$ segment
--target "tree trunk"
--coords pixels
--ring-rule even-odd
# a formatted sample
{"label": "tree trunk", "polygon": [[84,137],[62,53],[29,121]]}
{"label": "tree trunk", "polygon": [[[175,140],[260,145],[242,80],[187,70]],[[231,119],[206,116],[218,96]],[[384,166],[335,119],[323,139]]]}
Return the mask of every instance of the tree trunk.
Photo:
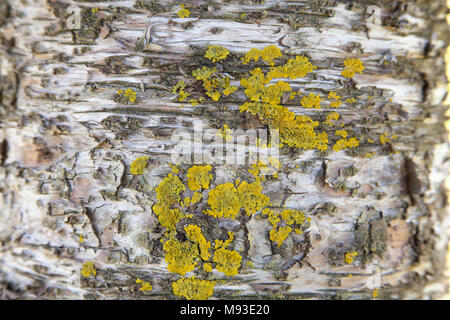
{"label": "tree trunk", "polygon": [[[445,1],[406,0],[392,1],[341,1],[335,0],[269,1],[233,0],[184,2],[190,16],[181,18],[176,14],[183,10],[178,1],[140,1],[1,0],[0,9],[0,121],[0,297],[34,299],[175,299],[171,284],[183,276],[168,270],[163,247],[165,231],[152,209],[157,200],[155,188],[171,170],[174,130],[189,129],[199,120],[205,129],[265,129],[271,126],[262,115],[238,110],[248,98],[239,80],[250,76],[249,71],[259,66],[265,73],[270,67],[262,58],[245,64],[241,60],[251,48],[262,49],[274,44],[284,54],[274,62],[281,66],[290,58],[305,56],[317,68],[303,77],[283,80],[300,93],[291,100],[284,94],[281,104],[296,114],[320,122],[315,131],[328,133],[327,151],[285,145],[279,150],[280,172],[262,181],[262,193],[271,198],[270,210],[300,209],[308,219],[302,234],[290,233],[280,246],[270,236],[271,224],[260,211],[249,216],[242,211],[237,219],[214,218],[201,211],[208,208],[207,189],[193,214],[207,241],[226,240],[228,230],[236,234],[231,246],[242,258],[238,275],[228,276],[214,268],[210,273],[198,268],[184,276],[216,281],[213,298],[368,299],[427,299],[440,297],[447,292],[446,265],[448,222],[445,183],[449,164],[444,101],[446,95],[445,52],[449,40]],[[216,67],[239,90],[216,101],[206,94],[202,82],[191,76],[194,70],[203,66]],[[213,164],[211,188],[226,182],[253,181],[245,165]],[[333,151],[340,128],[359,140],[359,146]],[[349,78],[342,75],[346,58],[359,58],[365,69]],[[230,51],[227,57],[214,62],[203,56],[209,45],[218,45]],[[129,165],[140,156],[150,157],[143,174],[132,175]],[[305,108],[300,100],[311,93],[321,96],[320,108]],[[179,91],[171,89],[182,80],[190,97],[183,102]],[[97,274],[82,275],[80,270],[92,261]],[[332,90],[341,97],[339,107],[330,109]],[[327,115],[334,111],[340,115],[333,125],[324,124]],[[179,178],[186,183],[186,170],[193,164],[180,164]],[[177,237],[182,240],[186,217],[176,225]],[[152,290],[143,290],[137,278],[152,284]],[[189,99],[205,98],[193,107]]]}

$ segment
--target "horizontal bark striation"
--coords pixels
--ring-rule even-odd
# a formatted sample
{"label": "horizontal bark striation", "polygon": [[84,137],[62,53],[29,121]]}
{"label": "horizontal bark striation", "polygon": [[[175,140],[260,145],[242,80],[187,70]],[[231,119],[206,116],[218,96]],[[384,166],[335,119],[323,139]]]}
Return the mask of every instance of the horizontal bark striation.
{"label": "horizontal bark striation", "polygon": [[[178,101],[170,89],[179,81],[187,81],[189,92],[202,94],[202,87],[191,78],[191,71],[208,63],[203,56],[207,44],[221,45],[231,51],[229,58],[219,63],[236,86],[251,68],[239,61],[250,48],[262,48],[274,44],[290,55],[306,55],[318,69],[304,78],[288,81],[295,90],[327,96],[330,91],[336,91],[345,99],[356,97],[358,102],[338,107],[342,123],[358,137],[376,139],[386,131],[399,137],[387,145],[363,141],[355,151],[329,152],[282,150],[280,157],[283,168],[278,177],[263,183],[263,191],[277,208],[301,209],[312,219],[310,229],[301,236],[290,236],[280,248],[268,240],[269,223],[257,216],[231,224],[206,225],[206,238],[233,228],[245,258],[253,261],[255,268],[244,267],[236,278],[214,273],[209,277],[226,281],[215,288],[216,298],[319,298],[324,299],[371,298],[373,283],[380,280],[380,298],[434,298],[447,290],[442,283],[446,249],[446,204],[443,184],[448,168],[448,142],[443,124],[446,81],[443,56],[446,44],[445,1],[269,1],[185,1],[192,17],[180,20],[176,15],[178,4],[168,1],[102,1],[25,0],[20,7],[10,0],[1,5],[0,16],[1,63],[0,110],[1,127],[0,138],[0,297],[5,298],[75,298],[98,299],[125,298],[173,298],[169,285],[179,277],[167,271],[160,239],[162,231],[151,208],[156,199],[153,187],[170,171],[171,137],[176,129],[191,127],[193,120],[201,120],[205,129],[222,127],[224,123],[235,129],[265,128],[258,119],[239,112],[239,107],[246,99],[242,89],[216,103],[210,100],[196,107]],[[344,81],[341,75],[344,59],[357,56],[364,62],[364,72]],[[216,165],[214,184],[227,182],[246,175],[244,169]],[[142,176],[132,176],[128,166],[138,155],[152,158],[151,170]],[[324,109],[304,109],[296,100],[283,104],[295,113],[324,121]],[[81,9],[81,28],[70,30],[66,25],[70,3]],[[376,4],[381,8],[382,25],[368,24],[367,6]],[[135,51],[135,46],[151,19],[151,42],[141,51]],[[93,261],[98,271],[95,279],[82,277],[79,270],[85,261]],[[129,88],[137,92],[136,104],[119,99],[117,91]],[[140,291],[135,278],[153,282],[151,293]],[[345,262],[346,253],[356,250],[361,253],[351,265]]]}

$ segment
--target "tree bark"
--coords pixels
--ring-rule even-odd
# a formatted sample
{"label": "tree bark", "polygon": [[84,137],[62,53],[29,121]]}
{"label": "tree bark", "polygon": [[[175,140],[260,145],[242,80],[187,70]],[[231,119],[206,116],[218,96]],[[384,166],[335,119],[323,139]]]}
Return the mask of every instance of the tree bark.
{"label": "tree bark", "polygon": [[[252,68],[239,60],[251,49],[277,45],[286,55],[306,55],[318,69],[302,78],[287,81],[302,94],[317,93],[324,99],[333,90],[345,99],[357,98],[355,103],[344,103],[336,109],[341,124],[361,141],[359,147],[349,150],[324,152],[283,147],[280,152],[281,169],[277,177],[263,181],[263,193],[270,197],[273,208],[301,209],[310,220],[303,235],[290,235],[280,248],[269,239],[270,224],[258,214],[239,221],[238,225],[224,221],[203,229],[208,240],[232,227],[244,261],[238,276],[228,277],[219,272],[197,273],[198,278],[225,281],[216,284],[213,298],[316,299],[434,299],[448,292],[445,274],[449,218],[444,184],[449,164],[444,100],[446,95],[445,52],[449,40],[445,1],[336,1],[332,0],[274,1],[228,0],[183,2],[191,15],[185,19],[177,16],[180,7],[177,1],[137,1],[2,0],[0,7],[0,191],[0,297],[4,299],[174,299],[171,284],[181,276],[168,272],[161,241],[163,230],[151,208],[156,200],[155,187],[170,170],[173,130],[191,127],[193,120],[201,120],[205,128],[220,129],[225,124],[234,129],[266,128],[259,118],[238,110],[247,97],[238,82]],[[224,70],[240,90],[216,102],[208,98],[197,106],[179,101],[170,88],[184,80],[191,95],[204,95],[203,89],[190,73],[208,63]],[[213,185],[246,177],[241,167],[215,164]],[[303,109],[298,98],[283,104],[296,113],[324,122],[325,109]],[[360,58],[366,69],[349,79],[341,76],[345,58]],[[208,45],[219,45],[231,51],[226,59],[213,64],[203,56]],[[148,156],[152,161],[143,175],[131,175],[130,164],[138,156]],[[96,277],[84,277],[79,273],[86,261],[95,263]],[[136,94],[136,102],[125,99],[117,91],[131,88]],[[136,278],[151,282],[153,289],[147,292],[139,290]],[[359,252],[352,263],[345,260],[348,252]],[[382,144],[379,138],[387,132],[390,141]],[[81,18],[77,26],[77,7]],[[265,67],[263,61],[252,64]]]}

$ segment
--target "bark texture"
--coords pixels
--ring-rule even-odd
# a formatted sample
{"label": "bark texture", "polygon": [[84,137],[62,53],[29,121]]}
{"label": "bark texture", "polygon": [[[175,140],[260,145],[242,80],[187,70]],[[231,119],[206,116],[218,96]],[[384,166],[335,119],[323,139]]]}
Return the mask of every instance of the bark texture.
{"label": "bark texture", "polygon": [[[275,45],[290,55],[306,55],[318,69],[303,78],[288,81],[294,89],[326,96],[334,90],[345,99],[356,98],[357,103],[346,103],[337,108],[341,122],[361,140],[359,148],[337,152],[325,152],[282,149],[280,156],[282,168],[277,179],[269,179],[262,184],[274,207],[300,209],[312,220],[303,235],[290,235],[280,248],[269,240],[269,223],[256,215],[245,220],[223,221],[204,229],[208,239],[233,229],[244,262],[252,261],[253,267],[245,263],[236,277],[227,277],[219,272],[198,275],[202,278],[225,280],[215,285],[214,298],[368,299],[375,296],[394,299],[437,298],[447,291],[444,274],[447,245],[448,214],[444,184],[449,164],[447,134],[444,127],[446,84],[444,54],[449,40],[445,1],[337,1],[331,0],[275,1],[186,1],[184,6],[192,12],[189,18],[178,18],[179,1],[132,1],[0,0],[0,298],[102,299],[174,299],[170,284],[180,276],[168,272],[160,240],[162,232],[152,208],[156,200],[154,188],[170,170],[171,136],[176,128],[188,128],[194,119],[202,120],[205,127],[220,129],[224,123],[235,129],[264,128],[259,119],[238,111],[246,98],[242,89],[216,103],[209,99],[197,106],[179,102],[170,89],[179,81],[185,80],[191,93],[204,90],[194,82],[190,72],[208,62],[203,56],[208,44],[224,46],[232,53],[219,64],[238,87],[241,76],[250,69],[239,61],[249,49]],[[244,169],[219,164],[214,169],[214,183],[231,182],[246,175]],[[362,59],[366,70],[350,79],[340,76],[347,57]],[[298,100],[284,103],[291,111],[324,121],[323,109],[303,109]],[[142,154],[152,158],[144,176],[132,176],[129,163]],[[134,104],[118,97],[117,91],[131,88],[138,93]],[[96,277],[83,277],[79,272],[86,261],[95,263]],[[71,5],[80,8],[81,27],[69,29],[74,11],[67,10]],[[148,43],[141,52],[134,49],[150,22]],[[152,282],[153,291],[140,291],[136,279]],[[381,18],[370,22],[370,5],[380,8]],[[378,138],[386,132],[398,137],[383,145]],[[352,263],[345,262],[347,252],[359,252]]]}

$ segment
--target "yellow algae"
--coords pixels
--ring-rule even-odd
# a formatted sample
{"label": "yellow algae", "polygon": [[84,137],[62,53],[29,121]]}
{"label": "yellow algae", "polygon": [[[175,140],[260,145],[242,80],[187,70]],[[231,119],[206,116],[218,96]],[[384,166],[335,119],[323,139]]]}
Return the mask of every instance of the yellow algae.
{"label": "yellow algae", "polygon": [[130,172],[134,175],[139,175],[143,174],[144,171],[147,166],[147,164],[149,159],[150,158],[146,156],[142,156],[137,158],[131,163],[130,168]]}
{"label": "yellow algae", "polygon": [[143,291],[150,291],[152,290],[152,286],[150,282],[147,282],[143,281],[139,278],[137,278],[136,283],[141,285],[140,289],[138,290]]}
{"label": "yellow algae", "polygon": [[189,10],[185,8],[184,4],[181,4],[180,7],[181,8],[177,13],[178,17],[182,18],[186,18],[190,16],[190,12]]}
{"label": "yellow algae", "polygon": [[271,241],[276,242],[278,243],[278,247],[280,247],[285,240],[289,235],[292,230],[293,229],[289,226],[285,226],[283,227],[275,228],[270,230],[269,233],[269,237]]}
{"label": "yellow algae", "polygon": [[346,253],[345,258],[345,260],[347,264],[351,264],[354,260],[354,259],[358,254],[358,252],[354,251],[352,252],[350,252]]}
{"label": "yellow algae", "polygon": [[166,253],[165,256],[165,260],[168,264],[167,268],[170,272],[179,274],[183,275],[189,272],[194,270],[197,264],[195,260],[199,257],[199,253],[197,245],[191,242],[185,241],[186,242],[181,242],[174,238],[172,238],[163,243],[163,249]]}
{"label": "yellow algae", "polygon": [[202,189],[208,189],[213,175],[209,173],[212,169],[211,165],[199,166],[195,165],[189,168],[186,176],[187,178],[187,184],[190,190],[197,191]]}
{"label": "yellow algae", "polygon": [[92,274],[95,278],[96,274],[96,269],[93,263],[91,262],[85,262],[82,267],[81,271],[81,275],[85,277],[90,277]]}
{"label": "yellow algae", "polygon": [[262,194],[262,186],[260,181],[258,179],[252,183],[248,183],[244,181],[237,188],[241,205],[244,209],[246,211],[247,215],[251,215],[260,210],[269,204],[270,200],[266,195]]}
{"label": "yellow algae", "polygon": [[231,183],[226,183],[217,186],[209,192],[208,203],[211,208],[211,210],[208,209],[203,212],[216,218],[226,217],[234,219],[239,212],[241,207],[239,201],[239,197],[236,187]]}
{"label": "yellow algae", "polygon": [[229,51],[225,48],[221,46],[217,45],[209,45],[207,50],[205,54],[205,57],[215,62],[225,59],[229,54]]}
{"label": "yellow algae", "polygon": [[315,95],[314,93],[311,93],[307,96],[303,96],[301,100],[301,105],[306,108],[320,108],[320,105],[321,99],[319,95]]}
{"label": "yellow algae", "polygon": [[206,261],[210,258],[211,254],[210,254],[209,250],[211,246],[210,242],[206,240],[202,232],[200,227],[196,225],[189,225],[184,228],[185,229],[187,238],[192,241],[198,244],[199,245],[201,258]]}
{"label": "yellow algae", "polygon": [[341,74],[342,74],[342,76],[350,78],[353,77],[356,72],[361,73],[363,72],[364,68],[364,67],[360,59],[352,58],[347,58],[344,62],[345,67]]}
{"label": "yellow algae", "polygon": [[214,291],[215,281],[212,281],[196,279],[194,276],[187,278],[182,278],[173,283],[172,286],[173,292],[175,295],[184,297],[188,300],[207,300],[211,296],[212,296]]}

